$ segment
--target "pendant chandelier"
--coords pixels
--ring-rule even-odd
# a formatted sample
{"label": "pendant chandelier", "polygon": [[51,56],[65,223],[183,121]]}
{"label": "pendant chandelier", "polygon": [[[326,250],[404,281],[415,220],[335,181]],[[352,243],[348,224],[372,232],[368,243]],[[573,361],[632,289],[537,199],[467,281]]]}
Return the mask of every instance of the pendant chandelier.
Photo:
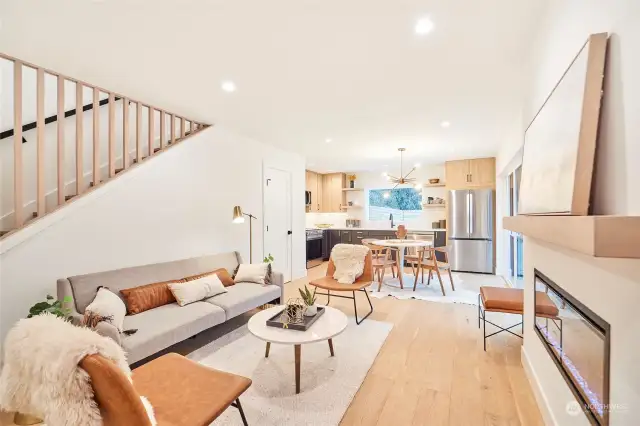
{"label": "pendant chandelier", "polygon": [[[396,185],[392,189],[396,188],[400,185],[409,184],[413,185],[417,178],[412,178],[408,177],[418,168],[419,168],[419,164],[414,165],[414,166],[408,173],[404,174],[403,163],[403,154],[406,148],[397,148],[400,153],[400,178],[386,173],[383,174],[391,184],[392,183]],[[414,186],[418,191],[422,187],[419,183]],[[388,197],[386,192],[385,194],[385,198]]]}

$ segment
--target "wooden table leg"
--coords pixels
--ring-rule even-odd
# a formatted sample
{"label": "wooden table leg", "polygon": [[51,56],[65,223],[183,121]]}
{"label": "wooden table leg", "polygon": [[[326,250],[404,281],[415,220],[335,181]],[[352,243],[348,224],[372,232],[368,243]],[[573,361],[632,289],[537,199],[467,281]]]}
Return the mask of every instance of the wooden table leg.
{"label": "wooden table leg", "polygon": [[296,394],[300,394],[300,373],[301,351],[301,345],[294,345],[295,357],[295,372],[296,390]]}
{"label": "wooden table leg", "polygon": [[328,342],[331,356],[333,357],[334,355],[334,351],[332,339],[330,339],[332,338],[328,339]]}
{"label": "wooden table leg", "polygon": [[271,342],[266,342],[265,358],[268,358],[270,349]]}

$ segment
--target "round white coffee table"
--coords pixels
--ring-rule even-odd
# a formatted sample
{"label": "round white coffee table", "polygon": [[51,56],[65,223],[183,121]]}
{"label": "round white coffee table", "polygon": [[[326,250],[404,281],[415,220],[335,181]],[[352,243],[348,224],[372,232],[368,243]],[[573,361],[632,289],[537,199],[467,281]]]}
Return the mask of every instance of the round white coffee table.
{"label": "round white coffee table", "polygon": [[265,325],[266,321],[278,313],[284,310],[284,305],[281,305],[267,309],[256,314],[248,321],[248,328],[251,333],[258,338],[266,342],[265,357],[268,357],[271,343],[294,345],[295,361],[295,370],[296,394],[300,393],[300,373],[301,345],[311,343],[327,340],[329,345],[330,355],[334,357],[334,351],[332,338],[341,333],[346,329],[348,322],[347,316],[339,310],[329,307],[322,307],[327,310],[310,327],[307,331],[301,331],[289,329],[282,329]]}

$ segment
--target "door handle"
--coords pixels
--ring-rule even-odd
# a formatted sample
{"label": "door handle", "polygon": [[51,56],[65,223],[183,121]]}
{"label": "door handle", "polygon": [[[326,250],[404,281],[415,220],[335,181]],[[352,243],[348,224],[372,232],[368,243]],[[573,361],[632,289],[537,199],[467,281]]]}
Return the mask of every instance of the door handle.
{"label": "door handle", "polygon": [[287,234],[290,235],[292,235],[292,231],[290,230],[288,230]]}
{"label": "door handle", "polygon": [[472,193],[470,193],[469,196],[469,214],[470,232],[471,235],[474,231],[474,215],[475,209],[474,202],[474,198]]}

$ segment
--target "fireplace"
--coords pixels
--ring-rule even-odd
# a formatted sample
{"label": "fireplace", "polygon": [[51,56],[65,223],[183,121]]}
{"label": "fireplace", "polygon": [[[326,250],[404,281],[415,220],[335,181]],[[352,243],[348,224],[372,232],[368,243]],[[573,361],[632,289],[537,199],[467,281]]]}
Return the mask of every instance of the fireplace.
{"label": "fireplace", "polygon": [[587,307],[538,270],[534,268],[534,298],[542,292],[547,293],[558,309],[558,314],[553,317],[536,311],[534,329],[587,416],[594,425],[609,425],[609,375],[610,353],[610,325]]}

